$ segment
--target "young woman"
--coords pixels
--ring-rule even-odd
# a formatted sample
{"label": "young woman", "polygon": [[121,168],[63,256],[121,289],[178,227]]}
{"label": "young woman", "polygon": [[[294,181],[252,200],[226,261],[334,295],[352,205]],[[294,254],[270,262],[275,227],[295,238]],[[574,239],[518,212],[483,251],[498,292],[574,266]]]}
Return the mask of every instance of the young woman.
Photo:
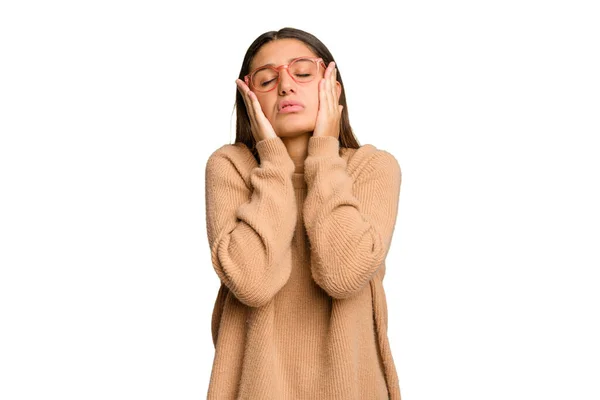
{"label": "young woman", "polygon": [[401,180],[400,165],[391,154],[368,144],[359,146],[350,126],[341,76],[330,52],[315,36],[297,29],[286,28],[262,34],[248,47],[237,82],[237,135],[235,143],[224,145],[211,154],[206,165],[206,221],[213,266],[221,282],[212,314],[212,332],[215,352],[207,399],[342,400],[401,400],[399,382],[387,335],[387,304],[382,283],[386,270],[385,261],[396,221]]}

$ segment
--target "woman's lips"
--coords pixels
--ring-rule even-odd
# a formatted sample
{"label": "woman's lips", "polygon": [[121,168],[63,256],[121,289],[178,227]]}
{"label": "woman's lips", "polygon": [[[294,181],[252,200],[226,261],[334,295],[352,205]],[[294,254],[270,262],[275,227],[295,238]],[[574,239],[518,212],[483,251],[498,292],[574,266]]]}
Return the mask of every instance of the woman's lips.
{"label": "woman's lips", "polygon": [[303,107],[299,105],[294,105],[290,106],[287,106],[283,108],[278,112],[282,113],[286,113],[297,112],[303,110]]}

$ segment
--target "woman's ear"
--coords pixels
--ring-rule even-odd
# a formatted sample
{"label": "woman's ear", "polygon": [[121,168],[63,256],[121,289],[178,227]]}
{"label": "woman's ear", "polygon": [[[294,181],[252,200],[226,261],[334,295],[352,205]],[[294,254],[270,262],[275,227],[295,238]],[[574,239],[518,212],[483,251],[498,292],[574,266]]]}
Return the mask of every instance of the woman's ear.
{"label": "woman's ear", "polygon": [[337,100],[339,105],[339,100],[341,95],[342,89],[341,85],[339,81],[336,81],[337,95]]}

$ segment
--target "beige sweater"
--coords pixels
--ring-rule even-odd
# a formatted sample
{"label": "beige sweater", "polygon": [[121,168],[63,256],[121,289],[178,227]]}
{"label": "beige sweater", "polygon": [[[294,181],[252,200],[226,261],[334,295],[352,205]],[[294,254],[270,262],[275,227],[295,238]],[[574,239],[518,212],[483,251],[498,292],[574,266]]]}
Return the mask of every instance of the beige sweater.
{"label": "beige sweater", "polygon": [[382,283],[385,273],[385,259],[389,249],[397,216],[401,179],[401,169],[396,159],[389,153],[368,144],[357,149],[340,148],[338,139],[331,137],[310,137],[303,173],[294,173],[295,167],[280,137],[274,137],[256,143],[260,166],[244,143],[226,144],[209,156],[206,166],[206,222],[213,267],[221,281],[212,316],[212,333],[215,351],[207,398],[218,400],[401,400],[399,382],[387,335],[387,303]]}

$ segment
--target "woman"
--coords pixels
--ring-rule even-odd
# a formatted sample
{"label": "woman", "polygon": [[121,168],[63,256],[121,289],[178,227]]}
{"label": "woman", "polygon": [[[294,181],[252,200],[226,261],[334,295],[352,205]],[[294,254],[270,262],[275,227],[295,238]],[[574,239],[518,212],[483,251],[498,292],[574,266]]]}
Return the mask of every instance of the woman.
{"label": "woman", "polygon": [[382,282],[385,274],[385,262],[396,220],[401,179],[400,165],[392,155],[369,144],[359,146],[350,127],[342,81],[330,52],[315,36],[297,29],[286,28],[262,34],[250,46],[244,59],[237,84],[237,135],[235,143],[222,146],[209,157],[206,167],[206,220],[213,267],[222,283],[212,313],[212,330],[215,352],[208,392],[208,399],[287,399],[400,400],[399,383],[387,336],[387,306]]}

